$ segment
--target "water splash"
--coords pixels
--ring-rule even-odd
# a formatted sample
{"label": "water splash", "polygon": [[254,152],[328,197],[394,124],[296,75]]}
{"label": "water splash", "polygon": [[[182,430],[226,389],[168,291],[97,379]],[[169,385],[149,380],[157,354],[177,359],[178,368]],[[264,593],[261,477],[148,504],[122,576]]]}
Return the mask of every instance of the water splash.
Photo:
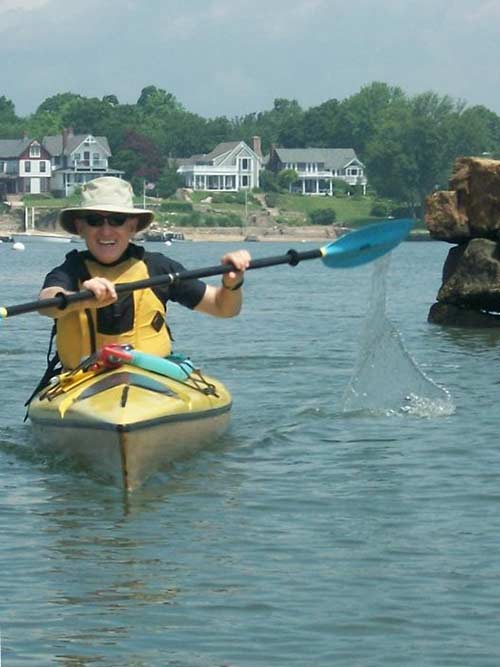
{"label": "water splash", "polygon": [[369,311],[365,320],[360,343],[360,351],[354,372],[345,391],[342,402],[342,412],[366,411],[390,415],[411,415],[421,417],[446,416],[454,412],[455,407],[447,390],[439,386],[423,372],[405,348],[399,333],[386,316],[386,290],[387,274],[390,262],[390,256],[386,256],[374,263]]}

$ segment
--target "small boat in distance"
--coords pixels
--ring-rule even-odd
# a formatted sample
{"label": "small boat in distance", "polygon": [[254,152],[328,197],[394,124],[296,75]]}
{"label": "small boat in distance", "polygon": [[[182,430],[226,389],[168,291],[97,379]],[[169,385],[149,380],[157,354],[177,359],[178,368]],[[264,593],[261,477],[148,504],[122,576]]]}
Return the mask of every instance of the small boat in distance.
{"label": "small boat in distance", "polygon": [[157,229],[149,229],[144,232],[141,235],[142,240],[149,241],[163,242],[170,241],[184,241],[185,239],[183,232],[174,232]]}
{"label": "small boat in distance", "polygon": [[27,242],[60,242],[67,243],[71,242],[71,236],[56,233],[34,232],[21,232],[19,233],[13,233],[12,238],[14,242],[19,241],[24,243]]}

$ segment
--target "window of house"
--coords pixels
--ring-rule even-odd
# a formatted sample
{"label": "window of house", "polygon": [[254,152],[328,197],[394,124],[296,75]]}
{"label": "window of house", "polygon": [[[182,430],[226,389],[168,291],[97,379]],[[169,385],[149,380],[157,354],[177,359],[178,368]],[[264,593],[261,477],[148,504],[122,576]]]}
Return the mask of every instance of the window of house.
{"label": "window of house", "polygon": [[249,183],[249,177],[247,176],[242,176],[241,179],[241,186],[244,187],[248,187]]}
{"label": "window of house", "polygon": [[24,161],[24,169],[26,173],[32,172],[31,171],[31,162],[29,161]]}
{"label": "window of house", "polygon": [[240,169],[243,171],[248,171],[250,168],[250,159],[246,158],[242,158],[240,161]]}
{"label": "window of house", "polygon": [[46,171],[46,161],[42,160],[41,162],[40,160],[40,171],[41,173],[45,173]]}
{"label": "window of house", "polygon": [[41,152],[40,151],[40,146],[37,144],[31,144],[29,153],[30,157],[35,158],[40,157]]}

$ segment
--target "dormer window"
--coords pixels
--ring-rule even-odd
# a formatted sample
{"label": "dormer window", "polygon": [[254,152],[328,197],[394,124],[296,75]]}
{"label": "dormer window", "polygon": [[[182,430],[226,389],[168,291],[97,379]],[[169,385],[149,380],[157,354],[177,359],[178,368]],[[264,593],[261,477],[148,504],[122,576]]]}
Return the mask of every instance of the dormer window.
{"label": "dormer window", "polygon": [[40,148],[39,144],[34,143],[30,145],[30,147],[29,154],[30,158],[39,158],[41,154]]}

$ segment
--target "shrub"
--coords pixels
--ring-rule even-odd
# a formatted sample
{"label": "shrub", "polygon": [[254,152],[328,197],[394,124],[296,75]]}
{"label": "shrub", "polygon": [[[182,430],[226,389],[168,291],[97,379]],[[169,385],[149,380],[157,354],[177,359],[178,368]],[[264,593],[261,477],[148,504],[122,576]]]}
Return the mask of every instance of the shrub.
{"label": "shrub", "polygon": [[272,170],[265,169],[260,173],[259,180],[261,189],[266,192],[275,192],[279,190],[279,187],[276,174]]}
{"label": "shrub", "polygon": [[285,169],[280,171],[277,178],[279,187],[283,190],[288,191],[292,185],[298,180],[298,176],[297,172],[293,169]]}
{"label": "shrub", "polygon": [[[211,195],[212,197],[212,202],[215,204],[225,203],[234,204],[239,204],[244,205],[246,200],[245,190],[242,190],[237,192],[219,193]],[[247,195],[249,201],[251,196]]]}
{"label": "shrub", "polygon": [[389,206],[384,202],[379,201],[375,201],[371,209],[370,214],[375,217],[379,217],[383,218],[388,216],[390,212],[389,210]]}
{"label": "shrub", "polygon": [[278,203],[278,196],[276,193],[272,192],[267,192],[265,196],[265,201],[267,206],[271,208],[273,208],[277,207]]}
{"label": "shrub", "polygon": [[312,225],[329,225],[334,223],[336,219],[336,214],[334,208],[323,208],[319,209],[315,209],[310,211],[309,215]]}
{"label": "shrub", "polygon": [[338,178],[334,178],[332,181],[333,186],[335,195],[344,195],[347,193],[349,186],[343,179]]}
{"label": "shrub", "polygon": [[193,207],[192,203],[186,201],[172,200],[164,200],[160,205],[160,210],[166,212],[175,212],[184,213],[192,211]]}
{"label": "shrub", "polygon": [[198,211],[194,211],[190,214],[182,214],[176,217],[175,223],[176,227],[242,227],[243,221],[238,215],[230,213],[225,215],[211,214],[204,214]]}
{"label": "shrub", "polygon": [[423,217],[423,212],[420,206],[411,207],[407,206],[399,206],[392,208],[390,214],[395,218],[411,218],[415,216],[420,219]]}
{"label": "shrub", "polygon": [[175,223],[176,226],[191,226],[196,227],[201,225],[202,217],[201,213],[197,211],[194,211],[189,214],[181,214],[178,216],[176,216]]}

